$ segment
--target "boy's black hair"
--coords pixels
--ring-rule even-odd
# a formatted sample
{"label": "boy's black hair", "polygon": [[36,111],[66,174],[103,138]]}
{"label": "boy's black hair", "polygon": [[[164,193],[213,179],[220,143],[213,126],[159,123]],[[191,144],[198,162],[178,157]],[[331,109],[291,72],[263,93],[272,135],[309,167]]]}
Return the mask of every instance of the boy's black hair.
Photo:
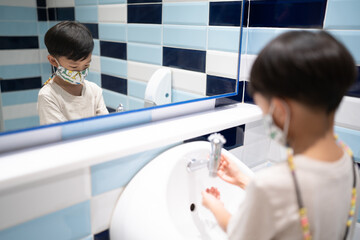
{"label": "boy's black hair", "polygon": [[270,42],[260,53],[254,63],[251,71],[250,80],[250,92],[254,93],[258,92],[268,98],[274,97],[287,98],[295,100],[310,107],[324,110],[328,113],[334,112],[339,105],[348,88],[354,83],[357,73],[356,67],[353,59],[351,55],[345,47],[329,34],[323,31],[316,32],[302,31],[293,31],[282,34]]}
{"label": "boy's black hair", "polygon": [[74,61],[86,59],[93,50],[94,46],[93,38],[91,33],[87,27],[80,23],[71,21],[64,21],[57,24],[48,30],[45,36],[45,44],[50,55],[57,57],[63,56]]}

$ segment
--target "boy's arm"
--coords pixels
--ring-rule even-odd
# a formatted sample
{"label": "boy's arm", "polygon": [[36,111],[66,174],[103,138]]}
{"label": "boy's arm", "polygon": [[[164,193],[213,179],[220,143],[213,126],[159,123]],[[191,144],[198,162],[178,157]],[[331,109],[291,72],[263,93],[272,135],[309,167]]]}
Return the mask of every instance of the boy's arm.
{"label": "boy's arm", "polygon": [[107,111],[106,105],[104,101],[101,88],[99,88],[100,90],[97,104],[96,109],[96,115],[102,115],[109,114],[108,109]]}

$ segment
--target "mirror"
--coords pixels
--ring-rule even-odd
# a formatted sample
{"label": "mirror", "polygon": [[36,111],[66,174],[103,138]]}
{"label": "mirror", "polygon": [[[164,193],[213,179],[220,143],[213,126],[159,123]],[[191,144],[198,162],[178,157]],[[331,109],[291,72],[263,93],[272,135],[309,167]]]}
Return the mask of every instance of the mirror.
{"label": "mirror", "polygon": [[[239,53],[243,1],[229,1],[211,2],[205,1],[145,0],[108,0],[4,0],[0,4],[0,96],[0,130],[4,132],[39,126],[39,118],[37,110],[37,98],[39,90],[52,73],[47,57],[48,53],[44,41],[44,36],[48,29],[63,20],[75,20],[84,24],[92,33],[95,46],[93,51],[89,74],[87,80],[95,83],[102,88],[104,101],[110,113],[118,111],[131,111],[162,104],[169,104],[203,99],[236,95],[239,64]],[[152,91],[154,97],[160,92],[165,101],[158,104],[145,99],[150,87],[150,80],[158,70],[170,71],[170,92]]]}

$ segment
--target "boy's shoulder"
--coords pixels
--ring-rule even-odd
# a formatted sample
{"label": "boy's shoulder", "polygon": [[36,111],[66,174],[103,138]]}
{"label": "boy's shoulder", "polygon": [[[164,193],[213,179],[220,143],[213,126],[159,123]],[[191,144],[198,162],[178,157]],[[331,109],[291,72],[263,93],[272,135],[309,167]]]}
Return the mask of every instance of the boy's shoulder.
{"label": "boy's shoulder", "polygon": [[281,162],[283,163],[278,163],[272,166],[262,169],[257,172],[256,171],[256,176],[254,180],[256,187],[262,189],[266,191],[269,189],[276,189],[280,188],[287,189],[292,187],[293,186],[287,183],[292,183],[291,179],[291,175],[290,171],[286,162]]}
{"label": "boy's shoulder", "polygon": [[94,91],[102,91],[102,88],[97,85],[96,83],[86,80],[85,79],[84,83],[86,86],[86,88],[89,88],[93,90]]}

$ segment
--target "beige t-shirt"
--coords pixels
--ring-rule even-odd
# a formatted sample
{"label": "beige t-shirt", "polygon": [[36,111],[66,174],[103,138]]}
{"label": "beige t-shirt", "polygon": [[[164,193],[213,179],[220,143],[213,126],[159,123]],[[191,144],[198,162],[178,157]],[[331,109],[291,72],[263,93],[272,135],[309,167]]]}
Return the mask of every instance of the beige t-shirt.
{"label": "beige t-shirt", "polygon": [[52,80],[50,82],[41,88],[38,97],[38,111],[41,125],[67,121],[90,117],[98,115],[108,114],[108,111],[104,102],[102,94],[102,89],[94,83],[85,80],[83,86],[81,96],[74,96],[64,90]]}
{"label": "beige t-shirt", "polygon": [[[303,239],[296,199],[295,190],[291,174],[286,162],[284,162],[260,171],[246,189],[246,198],[237,211],[230,220],[227,231],[230,240],[264,240],[266,239],[299,240]],[[353,182],[353,172],[350,157],[345,153],[342,158],[335,162],[329,163],[315,161],[301,155],[294,157],[297,177],[301,193],[308,215],[311,234],[314,240],[338,240],[343,239],[350,208],[351,191]],[[354,219],[348,235],[348,239],[352,239],[357,218],[360,200],[360,188],[358,170],[356,166],[357,176],[357,207]]]}

